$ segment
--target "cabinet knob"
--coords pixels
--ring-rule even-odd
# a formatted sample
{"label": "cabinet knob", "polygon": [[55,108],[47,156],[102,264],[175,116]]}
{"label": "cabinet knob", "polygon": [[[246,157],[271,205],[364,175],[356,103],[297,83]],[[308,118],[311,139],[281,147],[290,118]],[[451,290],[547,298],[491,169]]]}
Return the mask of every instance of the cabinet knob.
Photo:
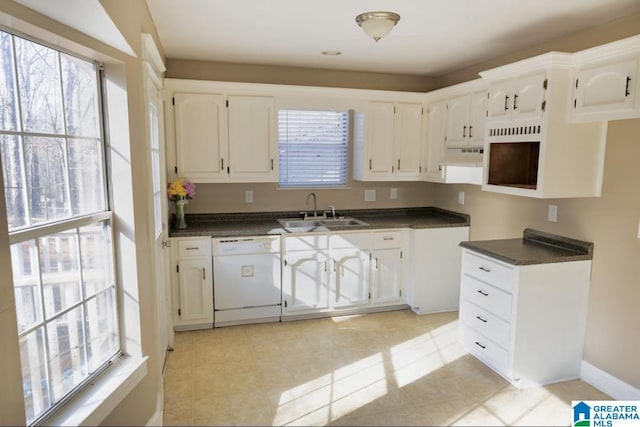
{"label": "cabinet knob", "polygon": [[509,95],[505,95],[505,99],[504,108],[505,111],[508,110]]}

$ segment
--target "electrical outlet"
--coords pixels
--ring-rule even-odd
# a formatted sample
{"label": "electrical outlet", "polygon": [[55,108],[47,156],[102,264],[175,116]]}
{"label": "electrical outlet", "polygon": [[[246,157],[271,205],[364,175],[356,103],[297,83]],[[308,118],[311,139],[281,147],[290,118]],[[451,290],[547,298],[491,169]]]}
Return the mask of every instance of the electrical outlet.
{"label": "electrical outlet", "polygon": [[253,192],[252,190],[248,190],[246,191],[245,192],[245,202],[248,203],[253,203]]}
{"label": "electrical outlet", "polygon": [[458,193],[458,202],[460,205],[464,205],[465,201],[465,192],[462,191]]}
{"label": "electrical outlet", "polygon": [[368,190],[364,190],[364,201],[367,202],[375,202],[376,200],[376,191],[375,189],[372,189]]}
{"label": "electrical outlet", "polygon": [[390,199],[397,199],[397,188],[391,188],[390,191]]}
{"label": "electrical outlet", "polygon": [[558,212],[558,206],[556,205],[548,205],[548,221],[553,222],[557,222]]}

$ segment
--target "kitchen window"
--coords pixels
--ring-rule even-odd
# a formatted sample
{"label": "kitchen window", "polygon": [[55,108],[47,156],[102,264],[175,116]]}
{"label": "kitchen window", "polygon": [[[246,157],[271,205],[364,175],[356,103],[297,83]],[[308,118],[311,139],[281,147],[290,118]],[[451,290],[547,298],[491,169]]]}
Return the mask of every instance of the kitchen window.
{"label": "kitchen window", "polygon": [[101,99],[101,73],[99,64],[5,32],[0,32],[0,148],[8,224],[27,423],[32,424],[44,419],[109,365],[120,353],[120,347],[112,239],[112,213],[108,204]]}
{"label": "kitchen window", "polygon": [[349,122],[349,111],[301,110],[288,109],[278,111],[279,129],[279,187],[284,188],[322,188],[343,187],[347,186],[348,166]]}

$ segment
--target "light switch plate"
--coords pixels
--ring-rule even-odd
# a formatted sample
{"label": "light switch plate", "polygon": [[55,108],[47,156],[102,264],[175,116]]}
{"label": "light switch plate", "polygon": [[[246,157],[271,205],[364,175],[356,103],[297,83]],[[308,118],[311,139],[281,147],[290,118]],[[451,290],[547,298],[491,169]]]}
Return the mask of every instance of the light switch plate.
{"label": "light switch plate", "polygon": [[248,203],[253,203],[253,192],[252,190],[248,190],[246,191],[245,192],[245,202]]}
{"label": "light switch plate", "polygon": [[553,222],[557,222],[558,210],[558,206],[556,205],[548,205],[548,221]]}
{"label": "light switch plate", "polygon": [[397,199],[397,188],[391,188],[390,191],[390,199]]}
{"label": "light switch plate", "polygon": [[458,193],[458,202],[460,205],[464,205],[465,201],[465,192],[462,191]]}
{"label": "light switch plate", "polygon": [[375,202],[376,200],[376,190],[374,189],[370,189],[368,190],[364,190],[364,201],[369,202]]}

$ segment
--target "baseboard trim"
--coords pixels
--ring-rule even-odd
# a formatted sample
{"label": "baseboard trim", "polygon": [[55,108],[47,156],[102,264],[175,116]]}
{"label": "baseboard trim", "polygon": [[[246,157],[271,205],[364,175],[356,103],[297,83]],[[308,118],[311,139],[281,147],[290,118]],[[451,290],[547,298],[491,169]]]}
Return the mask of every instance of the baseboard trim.
{"label": "baseboard trim", "polygon": [[154,413],[147,422],[145,426],[163,426],[163,413],[162,409],[155,411]]}
{"label": "baseboard trim", "polygon": [[581,364],[581,379],[591,385],[617,400],[631,401],[632,400],[640,400],[640,389],[633,386],[594,366],[583,360]]}

